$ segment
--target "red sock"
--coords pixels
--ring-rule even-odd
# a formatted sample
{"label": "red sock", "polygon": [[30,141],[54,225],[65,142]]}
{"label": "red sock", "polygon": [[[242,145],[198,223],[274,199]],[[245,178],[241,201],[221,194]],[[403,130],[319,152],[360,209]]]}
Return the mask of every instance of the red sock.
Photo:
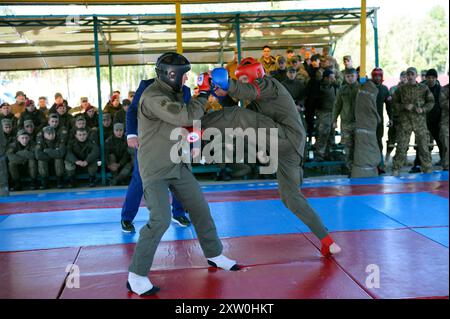
{"label": "red sock", "polygon": [[328,236],[327,236],[321,240],[322,245],[321,250],[322,255],[326,257],[331,255],[329,248],[334,242],[334,241],[329,234]]}

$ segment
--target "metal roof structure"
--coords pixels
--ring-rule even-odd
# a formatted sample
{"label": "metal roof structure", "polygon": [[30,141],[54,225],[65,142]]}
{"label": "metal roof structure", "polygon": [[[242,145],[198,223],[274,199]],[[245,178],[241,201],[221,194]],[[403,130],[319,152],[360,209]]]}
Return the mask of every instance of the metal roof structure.
{"label": "metal roof structure", "polygon": [[[100,60],[100,65],[107,66],[110,62],[108,58],[112,57],[114,66],[152,64],[162,52],[177,50],[177,40],[175,14],[144,14],[138,15],[29,16],[0,16],[0,71],[15,70],[30,70],[75,67],[95,67],[95,29],[98,33]],[[183,53],[194,63],[215,63],[222,62],[224,52],[231,58],[233,49],[240,46],[244,56],[259,56],[263,45],[270,45],[273,50],[284,50],[289,47],[296,48],[303,46],[332,46],[340,38],[360,24],[361,8],[244,12],[200,13],[196,14],[188,13],[182,15]],[[376,13],[377,8],[367,8],[367,17],[373,17]]]}

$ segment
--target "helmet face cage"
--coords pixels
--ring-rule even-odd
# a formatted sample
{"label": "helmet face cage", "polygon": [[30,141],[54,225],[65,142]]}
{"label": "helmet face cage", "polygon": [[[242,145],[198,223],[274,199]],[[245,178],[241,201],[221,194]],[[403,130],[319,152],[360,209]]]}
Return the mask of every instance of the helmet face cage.
{"label": "helmet face cage", "polygon": [[156,72],[159,79],[166,83],[170,86],[176,91],[180,91],[183,83],[183,78],[184,74],[188,72],[191,68],[190,63],[185,57],[177,53],[172,52],[168,52],[159,57],[156,66]]}
{"label": "helmet face cage", "polygon": [[373,69],[371,73],[372,78],[373,78],[378,75],[381,76],[381,80],[383,83],[384,77],[384,73],[382,69],[378,67],[374,69]]}

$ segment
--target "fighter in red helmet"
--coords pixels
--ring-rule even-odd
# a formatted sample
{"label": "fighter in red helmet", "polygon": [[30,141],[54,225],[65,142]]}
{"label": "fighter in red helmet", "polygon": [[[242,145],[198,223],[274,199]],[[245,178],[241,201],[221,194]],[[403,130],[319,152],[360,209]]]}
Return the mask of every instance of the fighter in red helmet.
{"label": "fighter in red helmet", "polygon": [[382,154],[383,150],[382,138],[384,134],[383,108],[384,103],[388,114],[390,123],[394,119],[391,119],[392,115],[390,111],[393,108],[391,107],[392,101],[392,97],[389,90],[386,86],[382,84],[384,79],[384,74],[381,68],[377,67],[372,70],[371,75],[371,80],[376,86],[378,90],[377,98],[376,102],[377,108],[378,113],[382,121],[378,124],[376,132],[379,149],[381,154],[380,163],[378,167],[379,174],[385,174],[383,156]]}
{"label": "fighter in red helmet", "polygon": [[[220,130],[224,128],[241,128],[245,130],[249,128],[257,129],[262,128],[271,129],[278,128],[278,153],[268,156],[278,155],[278,163],[276,170],[280,196],[284,205],[306,224],[321,241],[322,245],[321,253],[325,256],[339,253],[341,249],[332,239],[319,216],[309,204],[299,189],[303,177],[302,166],[306,134],[294,101],[289,93],[282,84],[270,77],[266,77],[261,63],[251,58],[242,60],[235,73],[239,81],[223,78],[225,72],[218,73],[217,77],[212,73],[212,81],[215,85],[215,95],[220,96],[229,96],[235,99],[251,101],[250,105],[246,108],[236,107],[225,107],[222,111],[209,114],[202,119],[202,128],[214,127]],[[227,89],[217,83],[226,83]]]}

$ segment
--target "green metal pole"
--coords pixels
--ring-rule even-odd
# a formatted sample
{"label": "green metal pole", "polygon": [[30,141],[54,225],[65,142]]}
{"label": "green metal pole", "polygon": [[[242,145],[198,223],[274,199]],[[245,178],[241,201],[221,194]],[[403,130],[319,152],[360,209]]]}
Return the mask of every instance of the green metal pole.
{"label": "green metal pole", "polygon": [[378,35],[378,31],[377,14],[377,10],[375,10],[374,13],[374,22],[373,20],[374,36],[375,54],[375,66],[378,67],[379,67],[379,52]]}
{"label": "green metal pole", "polygon": [[106,172],[105,165],[104,142],[103,119],[102,103],[101,98],[101,89],[100,66],[99,44],[98,39],[98,20],[96,16],[94,16],[94,34],[95,56],[96,69],[97,87],[98,100],[99,122],[99,137],[100,143],[101,165],[101,171],[102,185],[106,185]]}
{"label": "green metal pole", "polygon": [[112,79],[112,54],[109,50],[108,52],[108,59],[109,75],[110,94],[111,97],[113,92]]}
{"label": "green metal pole", "polygon": [[236,15],[235,20],[235,29],[237,46],[238,56],[238,64],[239,64],[242,58],[241,46],[240,27],[240,22],[239,15]]}

